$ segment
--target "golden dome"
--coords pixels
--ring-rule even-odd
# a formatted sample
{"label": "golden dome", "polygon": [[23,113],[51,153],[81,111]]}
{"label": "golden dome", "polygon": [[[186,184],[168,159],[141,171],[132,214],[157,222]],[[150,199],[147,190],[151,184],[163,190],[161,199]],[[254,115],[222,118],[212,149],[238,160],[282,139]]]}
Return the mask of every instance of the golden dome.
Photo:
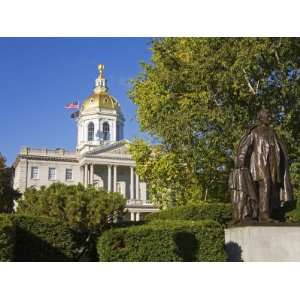
{"label": "golden dome", "polygon": [[80,109],[84,110],[93,108],[97,108],[101,109],[102,108],[106,109],[115,110],[118,108],[118,103],[116,99],[110,95],[105,91],[99,93],[95,93],[95,92],[88,97],[83,101],[82,108]]}
{"label": "golden dome", "polygon": [[113,97],[107,93],[106,80],[103,73],[104,71],[104,66],[105,65],[102,64],[98,65],[98,70],[99,74],[95,81],[95,87],[93,93],[83,101],[83,103],[81,107],[81,111],[89,109],[93,109],[96,108],[100,109],[102,108],[112,110],[117,110],[119,106],[118,101]]}

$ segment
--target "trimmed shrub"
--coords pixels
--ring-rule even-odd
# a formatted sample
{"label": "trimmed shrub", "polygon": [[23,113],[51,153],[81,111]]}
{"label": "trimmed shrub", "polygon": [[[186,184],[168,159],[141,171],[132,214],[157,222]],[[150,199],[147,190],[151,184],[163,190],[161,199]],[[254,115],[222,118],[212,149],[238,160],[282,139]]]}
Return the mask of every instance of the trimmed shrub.
{"label": "trimmed shrub", "polygon": [[15,234],[15,227],[9,216],[2,214],[0,216],[0,261],[2,262],[9,261],[13,261],[14,259]]}
{"label": "trimmed shrub", "polygon": [[295,201],[291,203],[287,204],[284,210],[285,214],[285,221],[293,223],[300,223],[300,202],[299,199],[296,203]]}
{"label": "trimmed shrub", "polygon": [[57,220],[46,217],[29,216],[16,214],[11,216],[16,226],[16,238],[15,257],[15,261],[37,261],[43,262],[54,261],[72,261],[76,245],[74,240],[72,231],[63,223]]}
{"label": "trimmed shrub", "polygon": [[210,220],[205,220],[201,221],[154,221],[148,224],[124,228],[116,228],[105,231],[100,237],[97,244],[97,249],[100,261],[136,261],[140,262],[177,261],[226,261],[226,256],[224,248],[224,234],[223,227],[217,222]]}
{"label": "trimmed shrub", "polygon": [[149,214],[145,218],[146,221],[159,220],[190,220],[197,221],[201,220],[210,219],[214,220],[222,224],[225,224],[231,220],[232,220],[232,209],[231,204],[219,203],[214,203],[202,202],[199,204],[195,204],[187,205],[179,207],[166,209],[161,211]]}

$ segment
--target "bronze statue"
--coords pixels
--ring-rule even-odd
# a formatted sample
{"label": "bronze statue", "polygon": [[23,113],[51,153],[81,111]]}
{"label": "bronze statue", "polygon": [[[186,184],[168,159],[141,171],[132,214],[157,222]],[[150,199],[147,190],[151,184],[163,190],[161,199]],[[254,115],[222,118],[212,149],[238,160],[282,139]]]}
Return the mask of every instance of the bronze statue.
{"label": "bronze statue", "polygon": [[269,126],[271,120],[269,112],[263,109],[258,114],[257,118],[258,120],[257,125],[250,128],[242,138],[238,146],[237,153],[235,160],[235,167],[230,176],[229,184],[233,206],[233,215],[235,222],[254,220],[265,222],[271,221],[275,210],[280,208],[285,202],[293,200],[292,189],[288,169],[288,155],[285,147],[278,137],[273,129]]}

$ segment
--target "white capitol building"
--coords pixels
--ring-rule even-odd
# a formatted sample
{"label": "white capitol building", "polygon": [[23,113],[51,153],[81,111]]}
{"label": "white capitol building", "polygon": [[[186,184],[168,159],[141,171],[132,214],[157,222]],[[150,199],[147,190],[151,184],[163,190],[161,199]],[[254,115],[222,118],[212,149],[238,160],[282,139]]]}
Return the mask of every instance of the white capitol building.
{"label": "white capitol building", "polygon": [[123,139],[123,131],[124,119],[118,101],[107,92],[106,80],[103,75],[104,65],[98,65],[99,75],[95,82],[95,87],[91,95],[84,100],[76,118],[78,131],[77,138],[77,146],[75,151],[67,151],[60,148],[55,150],[24,147],[18,155],[13,165],[15,170],[14,179],[14,188],[23,193],[28,187],[48,186],[55,182],[61,182],[67,184],[73,184],[81,183],[86,186],[91,185],[110,191],[118,192],[128,199],[126,218],[132,221],[140,221],[146,213],[158,210],[149,202],[146,183],[141,181],[135,171],[135,163],[130,154],[128,148],[129,141]]}

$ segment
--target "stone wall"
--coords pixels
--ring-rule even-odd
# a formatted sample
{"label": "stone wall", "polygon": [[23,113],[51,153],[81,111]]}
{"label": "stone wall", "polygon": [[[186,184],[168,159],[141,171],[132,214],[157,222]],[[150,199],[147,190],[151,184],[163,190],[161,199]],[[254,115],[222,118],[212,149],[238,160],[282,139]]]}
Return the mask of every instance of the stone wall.
{"label": "stone wall", "polygon": [[247,226],[233,227],[225,229],[225,241],[227,252],[229,257],[229,261],[262,262],[293,262],[300,261],[300,226],[287,226],[283,224],[271,225],[272,224],[264,226],[257,225],[253,226]]}

